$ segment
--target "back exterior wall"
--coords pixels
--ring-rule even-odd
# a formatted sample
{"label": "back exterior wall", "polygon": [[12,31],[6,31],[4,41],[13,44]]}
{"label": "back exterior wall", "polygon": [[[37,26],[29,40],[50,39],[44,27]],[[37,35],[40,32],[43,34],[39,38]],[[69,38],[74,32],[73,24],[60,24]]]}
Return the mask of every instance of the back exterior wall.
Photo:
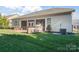
{"label": "back exterior wall", "polygon": [[62,27],[63,30],[63,28],[67,30],[67,32],[72,32],[72,18],[71,14],[65,14],[67,15],[62,15],[52,16],[51,21],[51,23],[52,31],[57,32],[59,32]]}

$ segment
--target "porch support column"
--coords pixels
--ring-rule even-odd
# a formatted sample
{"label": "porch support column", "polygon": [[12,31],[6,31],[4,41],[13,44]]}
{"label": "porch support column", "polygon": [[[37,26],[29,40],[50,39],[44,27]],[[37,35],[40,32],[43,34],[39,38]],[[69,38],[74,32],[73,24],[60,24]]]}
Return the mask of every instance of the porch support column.
{"label": "porch support column", "polygon": [[19,26],[21,29],[21,19],[19,22]]}
{"label": "porch support column", "polygon": [[47,24],[47,18],[45,18],[45,30],[46,32]]}
{"label": "porch support column", "polygon": [[35,18],[34,25],[35,27],[36,25],[36,20]]}
{"label": "porch support column", "polygon": [[27,29],[28,27],[28,18],[27,20]]}

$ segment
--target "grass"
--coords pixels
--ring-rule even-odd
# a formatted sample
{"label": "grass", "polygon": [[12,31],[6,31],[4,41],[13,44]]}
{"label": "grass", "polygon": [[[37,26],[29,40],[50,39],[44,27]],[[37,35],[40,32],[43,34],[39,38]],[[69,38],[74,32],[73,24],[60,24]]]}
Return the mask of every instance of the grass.
{"label": "grass", "polygon": [[58,52],[65,51],[65,52],[68,51],[79,51],[79,34],[75,35],[54,35],[50,33],[36,33],[32,34],[20,33],[9,30],[7,30],[3,29],[5,30],[0,30],[0,51],[3,52],[53,52],[57,51],[55,52],[60,51]]}

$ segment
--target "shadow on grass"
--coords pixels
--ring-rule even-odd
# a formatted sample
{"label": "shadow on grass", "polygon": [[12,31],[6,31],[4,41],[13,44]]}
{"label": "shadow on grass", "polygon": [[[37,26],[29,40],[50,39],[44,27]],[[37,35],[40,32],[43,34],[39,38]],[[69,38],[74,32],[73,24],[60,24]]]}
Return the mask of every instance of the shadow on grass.
{"label": "shadow on grass", "polygon": [[0,51],[3,52],[51,52],[56,51],[54,52],[58,51],[60,52],[61,51],[79,51],[79,47],[78,49],[79,45],[79,37],[77,36],[59,36],[46,33],[33,33],[35,34],[26,35],[22,35],[16,34],[18,35],[12,34],[1,34],[0,37]]}

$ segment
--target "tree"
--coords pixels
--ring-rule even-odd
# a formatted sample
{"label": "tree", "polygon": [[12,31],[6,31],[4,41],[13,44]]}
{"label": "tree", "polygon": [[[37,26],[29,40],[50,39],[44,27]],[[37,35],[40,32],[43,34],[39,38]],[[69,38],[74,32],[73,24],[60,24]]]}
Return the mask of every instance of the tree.
{"label": "tree", "polygon": [[47,25],[47,31],[50,32],[51,32],[51,25]]}
{"label": "tree", "polygon": [[0,16],[0,27],[3,28],[7,28],[9,24],[9,22],[5,16]]}

